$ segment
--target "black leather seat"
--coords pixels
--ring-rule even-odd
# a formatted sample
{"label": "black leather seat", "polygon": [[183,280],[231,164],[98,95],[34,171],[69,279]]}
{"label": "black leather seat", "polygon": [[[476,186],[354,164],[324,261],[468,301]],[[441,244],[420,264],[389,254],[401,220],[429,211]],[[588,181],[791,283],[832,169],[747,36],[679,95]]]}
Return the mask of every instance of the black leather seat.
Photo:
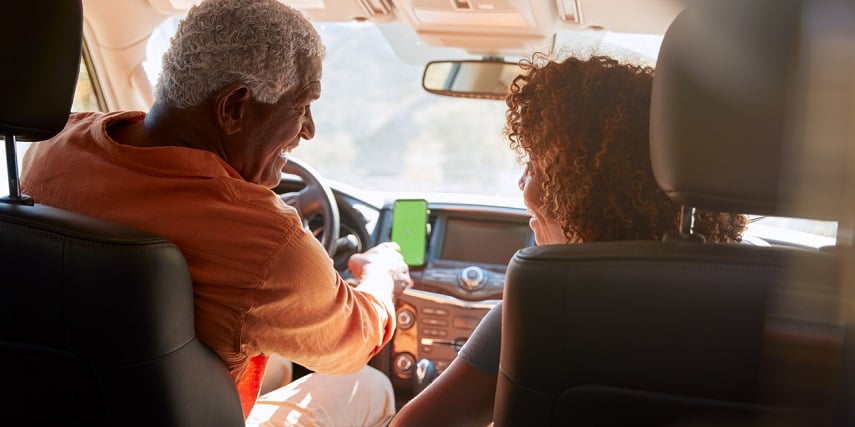
{"label": "black leather seat", "polygon": [[[845,306],[840,296],[840,252],[732,244],[710,244],[692,238],[688,221],[666,241],[603,242],[535,247],[519,250],[509,264],[504,293],[502,352],[494,413],[495,425],[667,426],[732,425],[795,426],[831,425],[835,407],[853,404],[836,400],[844,327],[837,316]],[[654,172],[661,187],[690,214],[693,208],[755,214],[834,219],[834,203],[828,200],[800,206],[782,183],[790,141],[792,83],[799,51],[801,1],[734,1],[694,2],[675,19],[664,37],[655,75],[651,117],[651,150]],[[825,188],[812,196],[834,194]]]}
{"label": "black leather seat", "polygon": [[162,238],[134,229],[42,205],[17,191],[14,140],[34,141],[49,138],[62,129],[68,117],[80,62],[82,31],[82,8],[79,0],[56,2],[3,1],[0,11],[4,24],[0,29],[0,81],[5,89],[0,96],[0,127],[10,159],[10,194],[0,205],[0,363],[4,368],[4,398],[0,399],[2,425],[141,426],[243,426],[243,414],[235,385],[218,357],[195,336],[192,285],[185,259],[175,245]]}

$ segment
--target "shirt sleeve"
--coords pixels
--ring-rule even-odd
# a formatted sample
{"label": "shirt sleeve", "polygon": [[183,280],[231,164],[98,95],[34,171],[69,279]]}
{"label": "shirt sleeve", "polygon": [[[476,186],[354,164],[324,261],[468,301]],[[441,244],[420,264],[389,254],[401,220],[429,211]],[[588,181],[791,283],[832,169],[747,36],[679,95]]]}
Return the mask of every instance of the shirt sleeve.
{"label": "shirt sleeve", "polygon": [[333,262],[317,239],[298,225],[300,232],[281,248],[271,264],[266,284],[257,293],[247,315],[242,341],[248,348],[243,349],[248,353],[259,351],[267,354],[276,353],[319,373],[338,375],[348,374],[359,370],[388,343],[394,333],[394,307],[389,307],[370,294],[356,290],[344,281],[336,271]]}
{"label": "shirt sleeve", "polygon": [[502,303],[501,301],[489,311],[477,326],[473,333],[460,350],[458,357],[465,361],[477,369],[486,373],[493,374],[498,374],[499,368],[499,360],[501,345],[501,323]]}

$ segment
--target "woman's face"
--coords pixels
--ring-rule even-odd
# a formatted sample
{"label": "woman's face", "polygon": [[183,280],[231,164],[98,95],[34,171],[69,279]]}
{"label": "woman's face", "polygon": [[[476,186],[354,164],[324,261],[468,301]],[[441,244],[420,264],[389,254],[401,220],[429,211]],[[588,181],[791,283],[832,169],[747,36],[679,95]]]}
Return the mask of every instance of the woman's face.
{"label": "woman's face", "polygon": [[524,202],[531,216],[529,224],[535,235],[535,241],[537,245],[555,244],[568,243],[559,224],[553,219],[548,216],[541,208],[541,198],[543,194],[540,178],[534,177],[527,166],[519,180],[519,186],[523,193]]}

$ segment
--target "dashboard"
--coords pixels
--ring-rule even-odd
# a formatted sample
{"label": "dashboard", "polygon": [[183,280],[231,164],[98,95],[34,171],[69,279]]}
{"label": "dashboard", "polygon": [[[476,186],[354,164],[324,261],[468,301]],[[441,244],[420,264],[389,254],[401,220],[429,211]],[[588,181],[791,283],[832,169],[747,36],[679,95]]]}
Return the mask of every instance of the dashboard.
{"label": "dashboard", "polygon": [[[445,370],[487,312],[502,299],[507,264],[518,249],[536,244],[528,224],[530,216],[524,208],[429,194],[427,200],[423,264],[410,266],[410,275],[414,283],[396,302],[397,330],[390,343],[371,360],[371,365],[385,373],[392,382],[399,404],[408,401],[418,389],[416,371],[419,364],[430,364],[438,375]],[[352,254],[364,251],[382,242],[390,241],[394,222],[394,201],[405,198],[386,194],[369,196],[357,189],[334,183],[332,187],[340,217],[339,245],[333,256],[335,267],[346,279],[351,277],[346,262]],[[281,193],[299,190],[301,183],[285,179],[274,191]],[[317,235],[323,222],[312,218],[307,226]]]}

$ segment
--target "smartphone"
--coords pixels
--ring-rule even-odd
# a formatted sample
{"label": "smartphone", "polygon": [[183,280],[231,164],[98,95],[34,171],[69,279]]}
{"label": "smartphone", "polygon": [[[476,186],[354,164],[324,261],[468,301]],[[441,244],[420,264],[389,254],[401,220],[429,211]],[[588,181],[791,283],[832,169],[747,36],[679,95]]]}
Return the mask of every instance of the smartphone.
{"label": "smartphone", "polygon": [[422,199],[398,199],[393,204],[393,213],[391,233],[391,240],[399,244],[405,262],[410,266],[422,266],[425,262],[428,211],[427,213],[427,201]]}

